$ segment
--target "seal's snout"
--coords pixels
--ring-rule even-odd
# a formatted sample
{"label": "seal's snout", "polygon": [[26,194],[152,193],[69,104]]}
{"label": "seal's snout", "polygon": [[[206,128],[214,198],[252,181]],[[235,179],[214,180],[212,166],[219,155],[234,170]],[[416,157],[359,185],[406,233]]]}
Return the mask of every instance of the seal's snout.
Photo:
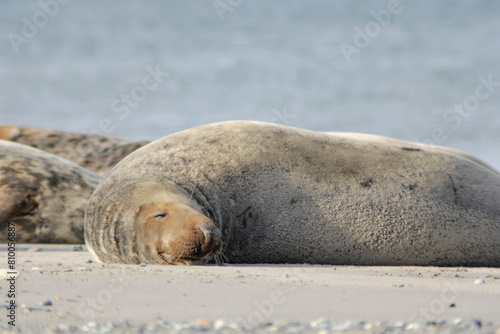
{"label": "seal's snout", "polygon": [[211,222],[205,222],[198,226],[203,236],[203,241],[199,250],[201,254],[207,255],[210,254],[217,255],[220,250],[221,246],[221,233],[219,229]]}

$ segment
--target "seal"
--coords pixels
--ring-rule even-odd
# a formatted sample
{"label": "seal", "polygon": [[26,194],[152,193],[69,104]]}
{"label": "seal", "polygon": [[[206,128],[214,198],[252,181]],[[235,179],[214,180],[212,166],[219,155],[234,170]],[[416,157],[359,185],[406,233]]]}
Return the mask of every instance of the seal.
{"label": "seal", "polygon": [[83,243],[84,212],[88,199],[102,177],[71,162],[46,152],[16,143],[0,140],[0,242],[7,242],[9,227],[14,227],[16,242],[37,243]]}
{"label": "seal", "polygon": [[171,134],[137,150],[122,160],[103,180],[90,198],[85,217],[85,242],[92,254],[99,261],[121,263],[194,264],[208,261],[238,263],[296,263],[357,265],[500,266],[500,176],[495,172],[465,157],[438,148],[354,139],[273,124],[247,121],[232,121],[206,125]]}
{"label": "seal", "polygon": [[97,173],[104,176],[110,169],[124,157],[137,149],[149,143],[148,141],[131,142],[120,138],[97,135],[36,128],[22,127],[18,127],[7,125],[0,125],[0,139],[15,142],[36,148],[53,154],[68,160]]}

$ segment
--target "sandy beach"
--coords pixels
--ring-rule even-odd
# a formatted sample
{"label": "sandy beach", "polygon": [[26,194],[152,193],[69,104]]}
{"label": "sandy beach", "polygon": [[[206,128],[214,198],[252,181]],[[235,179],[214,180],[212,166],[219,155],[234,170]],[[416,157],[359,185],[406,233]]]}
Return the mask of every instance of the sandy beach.
{"label": "sandy beach", "polygon": [[[8,326],[9,282],[4,277],[0,282],[4,308],[0,328],[27,332],[75,326],[99,326],[126,322],[131,326],[158,326],[162,323],[193,323],[203,329],[213,331],[226,328],[228,324],[249,330],[282,322],[305,322],[327,332],[362,325],[366,331],[382,325],[398,326],[409,331],[433,324],[467,325],[473,331],[483,330],[494,333],[500,328],[500,269],[490,268],[388,267],[326,266],[300,265],[238,265],[172,266],[104,264],[93,262],[84,245],[16,245],[15,270],[20,273],[15,282],[15,327]],[[0,246],[0,268],[7,268],[7,245]]]}

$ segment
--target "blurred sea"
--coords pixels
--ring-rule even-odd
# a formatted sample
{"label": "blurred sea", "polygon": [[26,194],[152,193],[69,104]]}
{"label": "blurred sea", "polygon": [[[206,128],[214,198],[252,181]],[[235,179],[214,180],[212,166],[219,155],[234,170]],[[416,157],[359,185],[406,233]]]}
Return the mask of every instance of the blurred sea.
{"label": "blurred sea", "polygon": [[153,139],[190,127],[223,120],[246,119],[274,122],[315,130],[362,132],[383,135],[411,141],[425,141],[466,150],[500,169],[500,2],[492,0],[397,1],[213,0],[194,1],[68,0],[14,1],[0,0],[0,123],[84,132],[98,132],[133,139]]}

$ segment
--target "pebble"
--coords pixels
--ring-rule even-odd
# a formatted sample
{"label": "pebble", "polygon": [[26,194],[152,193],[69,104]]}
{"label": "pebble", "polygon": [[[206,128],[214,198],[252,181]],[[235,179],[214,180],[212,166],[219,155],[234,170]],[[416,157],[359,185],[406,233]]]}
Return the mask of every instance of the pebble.
{"label": "pebble", "polygon": [[[483,324],[480,320],[459,318],[453,320],[443,321],[436,320],[427,322],[419,322],[409,323],[401,321],[392,323],[382,322],[367,322],[361,321],[331,322],[325,317],[308,322],[290,321],[270,321],[250,326],[246,324],[235,322],[227,322],[222,319],[218,319],[213,322],[205,318],[199,318],[192,322],[171,322],[160,318],[155,321],[147,323],[132,324],[125,320],[117,323],[89,321],[78,325],[56,324],[44,327],[28,328],[20,328],[21,333],[58,333],[62,334],[86,332],[91,333],[172,333],[178,332],[185,333],[293,333],[319,333],[323,334],[340,332],[345,333],[466,333],[500,333],[500,327],[496,327],[489,323]],[[1,322],[0,327],[0,333],[5,332],[9,327]]]}
{"label": "pebble", "polygon": [[222,319],[217,319],[214,323],[213,328],[215,331],[219,331],[223,329],[224,328],[226,324],[224,320]]}
{"label": "pebble", "polygon": [[210,320],[203,318],[198,318],[196,321],[199,325],[203,327],[207,327],[211,326],[211,324]]}
{"label": "pebble", "polygon": [[145,267],[148,265],[146,263],[142,262],[138,265],[141,267]]}
{"label": "pebble", "polygon": [[486,283],[484,279],[476,279],[474,282],[475,285],[485,284]]}
{"label": "pebble", "polygon": [[330,327],[330,322],[325,318],[321,318],[319,319],[318,319],[311,321],[310,326],[314,329],[329,329]]}
{"label": "pebble", "polygon": [[40,306],[52,306],[53,304],[51,300],[47,300],[43,302],[38,302],[37,305]]}

